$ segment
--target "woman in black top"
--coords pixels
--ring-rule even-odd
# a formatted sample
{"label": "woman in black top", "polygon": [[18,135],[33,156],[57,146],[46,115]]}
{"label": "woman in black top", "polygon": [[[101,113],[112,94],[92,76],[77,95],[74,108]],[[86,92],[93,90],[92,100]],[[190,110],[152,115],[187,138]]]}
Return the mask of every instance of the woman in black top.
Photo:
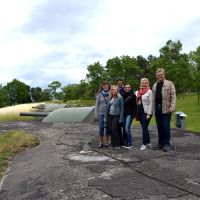
{"label": "woman in black top", "polygon": [[133,92],[130,85],[128,84],[126,84],[124,88],[124,92],[123,96],[124,102],[124,114],[123,121],[124,129],[123,133],[125,136],[125,142],[126,144],[122,147],[129,148],[129,149],[133,147],[131,129],[130,130],[132,122],[135,116],[137,111],[136,96]]}

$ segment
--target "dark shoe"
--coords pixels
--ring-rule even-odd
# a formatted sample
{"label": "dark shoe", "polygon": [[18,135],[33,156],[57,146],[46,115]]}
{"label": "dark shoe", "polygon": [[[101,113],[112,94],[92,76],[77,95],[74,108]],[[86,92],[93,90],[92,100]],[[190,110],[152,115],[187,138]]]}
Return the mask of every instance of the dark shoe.
{"label": "dark shoe", "polygon": [[98,148],[103,148],[103,144],[99,144]]}
{"label": "dark shoe", "polygon": [[166,152],[170,151],[170,146],[169,145],[165,145],[162,149],[165,153]]}
{"label": "dark shoe", "polygon": [[158,150],[162,149],[162,146],[160,144],[156,144],[158,145],[153,146],[153,150]]}

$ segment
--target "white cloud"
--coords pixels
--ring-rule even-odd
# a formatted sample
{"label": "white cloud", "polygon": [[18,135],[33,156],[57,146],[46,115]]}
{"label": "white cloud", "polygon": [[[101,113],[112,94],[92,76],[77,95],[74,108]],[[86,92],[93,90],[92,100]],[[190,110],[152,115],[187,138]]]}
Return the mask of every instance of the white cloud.
{"label": "white cloud", "polygon": [[29,84],[36,86],[45,86],[55,80],[60,81],[65,84],[77,82],[82,79],[84,79],[87,72],[86,67],[90,64],[99,61],[104,65],[108,59],[115,56],[128,55],[133,56],[142,55],[146,57],[150,54],[157,55],[159,50],[170,39],[177,41],[179,38],[183,45],[183,50],[187,52],[194,50],[199,46],[200,36],[200,29],[198,25],[200,19],[199,4],[199,0],[186,0],[182,1],[178,0],[142,0],[138,1],[134,0],[96,0],[94,5],[94,0],[88,0],[84,1],[78,0],[71,1],[67,0],[52,1],[48,0],[9,0],[5,1],[0,1],[0,58],[1,83],[5,84],[15,78],[19,79]]}

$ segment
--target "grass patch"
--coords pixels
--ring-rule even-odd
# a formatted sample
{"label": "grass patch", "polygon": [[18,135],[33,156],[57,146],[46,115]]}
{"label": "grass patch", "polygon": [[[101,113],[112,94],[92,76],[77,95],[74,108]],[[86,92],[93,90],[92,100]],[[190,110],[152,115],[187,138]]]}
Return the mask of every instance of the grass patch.
{"label": "grass patch", "polygon": [[[198,105],[197,98],[197,94],[193,93],[185,93],[187,94],[182,94],[177,96],[176,107],[176,112],[180,111],[185,113],[187,115],[186,120],[186,130],[188,130],[196,132],[200,132],[200,117],[199,119],[200,113],[200,105]],[[172,116],[171,123],[171,127],[175,127],[175,113],[173,113]],[[156,126],[155,117],[156,116],[153,116],[150,122],[151,125]],[[137,125],[140,123],[135,121],[134,120],[134,124]]]}
{"label": "grass patch", "polygon": [[12,159],[16,154],[26,149],[27,148],[33,147],[39,144],[39,139],[35,137],[30,134],[26,133],[22,131],[11,131],[0,135],[0,179],[1,179],[8,165],[8,160]]}
{"label": "grass patch", "polygon": [[[193,93],[188,93],[181,95],[177,96],[177,104],[176,109],[177,111],[181,111],[185,113],[187,115],[186,120],[186,130],[190,130],[198,132],[200,132],[200,112],[200,106],[198,103],[197,94]],[[174,122],[174,117],[173,120]]]}
{"label": "grass patch", "polygon": [[30,120],[35,119],[35,117],[25,116],[20,116],[20,112],[30,112],[35,110],[31,107],[35,107],[40,104],[38,103],[31,103],[29,104],[22,104],[14,106],[11,106],[3,108],[0,109],[0,121],[13,121],[26,120]]}
{"label": "grass patch", "polygon": [[90,106],[94,106],[95,104],[95,99],[93,100],[67,100],[69,101],[65,102],[66,104],[71,106],[72,107],[87,106],[85,107]]}

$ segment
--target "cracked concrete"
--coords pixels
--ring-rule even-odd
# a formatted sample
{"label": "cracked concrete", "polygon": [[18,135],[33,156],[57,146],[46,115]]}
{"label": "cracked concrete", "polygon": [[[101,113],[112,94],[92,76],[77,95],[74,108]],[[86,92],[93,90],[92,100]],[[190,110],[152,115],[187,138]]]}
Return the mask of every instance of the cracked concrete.
{"label": "cracked concrete", "polygon": [[[25,130],[39,137],[41,141],[40,145],[32,149],[27,150],[17,155],[11,163],[2,183],[2,188],[0,194],[0,199],[7,200],[72,200],[70,199],[93,200],[102,199],[109,200],[113,199],[118,200],[129,200],[133,199],[142,200],[189,200],[187,199],[195,200],[200,199],[200,134],[196,134],[188,131],[177,129],[172,129],[173,143],[173,150],[167,153],[150,149],[143,151],[139,150],[141,143],[141,127],[133,127],[134,148],[131,150],[124,149],[114,150],[110,148],[97,149],[97,125],[81,124],[50,123],[46,124],[39,121],[28,121],[26,122],[18,122],[0,123],[0,135],[9,130]],[[156,128],[150,127],[151,143],[156,145],[157,139]]]}

